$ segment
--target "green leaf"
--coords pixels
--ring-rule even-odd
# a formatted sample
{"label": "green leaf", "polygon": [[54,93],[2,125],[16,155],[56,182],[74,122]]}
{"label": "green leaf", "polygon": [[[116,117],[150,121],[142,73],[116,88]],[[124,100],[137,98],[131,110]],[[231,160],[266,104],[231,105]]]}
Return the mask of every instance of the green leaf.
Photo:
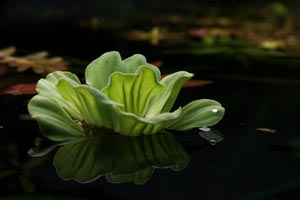
{"label": "green leaf", "polygon": [[138,69],[139,67],[143,65],[147,65],[147,63],[146,59],[143,55],[139,54],[136,54],[124,60],[122,70],[119,72],[130,73],[135,73]]}
{"label": "green leaf", "polygon": [[82,128],[77,124],[73,120],[56,102],[46,96],[40,95],[35,95],[30,101],[28,105],[28,109],[30,114],[31,114],[32,118],[36,119],[42,132],[44,136],[54,141],[65,141],[77,139],[84,136],[84,132]]}
{"label": "green leaf", "polygon": [[82,85],[74,87],[70,83],[63,79],[61,79],[56,86],[63,99],[71,104],[76,108],[77,108],[80,114],[80,118],[77,120],[83,120],[87,123],[91,125],[103,126],[104,125],[111,129],[114,125],[113,113],[112,105],[119,105],[109,99],[99,91],[93,88],[86,86]]}
{"label": "green leaf", "polygon": [[190,103],[183,107],[182,110],[181,116],[171,121],[167,124],[166,128],[174,130],[178,130],[182,131],[206,126],[210,126],[214,125],[220,121],[223,117],[225,110],[221,105],[221,104],[216,101],[207,99],[200,99],[202,100],[197,100]]}
{"label": "green leaf", "polygon": [[157,94],[163,90],[163,86],[158,82],[156,75],[153,69],[147,66],[141,66],[136,74],[125,74],[120,72],[116,72],[111,75],[108,86],[101,91],[108,97],[113,100],[124,105],[122,108],[123,111],[133,113],[137,116],[142,117],[146,116],[145,110],[151,97]]}
{"label": "green leaf", "polygon": [[56,87],[56,85],[60,79],[64,79],[65,80],[69,83],[74,86],[79,86],[80,82],[76,75],[73,74],[69,72],[64,72],[56,71],[58,72],[54,72],[47,75],[46,79],[41,79],[38,81],[36,89],[39,94],[45,96],[52,99],[64,109],[67,113],[71,115],[72,118],[80,118],[80,115],[78,109],[73,105],[69,103],[64,100],[59,92]]}
{"label": "green leaf", "polygon": [[[59,80],[62,79],[66,80],[67,81],[74,86],[80,85],[81,84],[80,81],[76,75],[69,72],[56,71],[56,72],[51,73],[46,76],[46,80],[54,84],[55,86]],[[46,90],[45,92],[47,92]]]}
{"label": "green leaf", "polygon": [[159,113],[168,112],[170,111],[175,101],[184,82],[185,82],[190,79],[193,75],[193,74],[183,71],[181,71],[167,76],[160,81],[161,84],[165,86],[162,92],[152,97],[148,106],[147,111],[147,115],[149,116],[153,116],[159,114]]}
{"label": "green leaf", "polygon": [[142,55],[136,54],[122,61],[120,54],[115,51],[111,51],[113,52],[108,52],[104,54],[98,58],[88,65],[85,72],[85,76],[87,84],[100,90],[102,90],[108,83],[110,75],[115,72],[128,73],[136,73],[140,66],[147,66],[155,72],[157,80],[161,79],[160,78],[160,72],[158,68],[152,65],[147,63],[146,58]]}
{"label": "green leaf", "polygon": [[150,65],[152,64],[147,63],[146,59],[143,55],[139,54],[136,54],[124,60],[123,65],[123,69],[122,67],[121,72],[126,73],[136,73],[139,69],[140,66],[146,66],[150,68],[155,72],[157,80],[160,80],[161,74],[160,75],[160,71],[156,66]]}
{"label": "green leaf", "polygon": [[143,118],[131,113],[122,111],[119,107],[115,106],[114,107],[115,111],[117,114],[114,118],[116,122],[116,126],[114,126],[114,131],[119,133],[123,135],[132,136],[137,136],[143,134],[148,135],[157,133],[161,130],[163,130],[168,122],[179,117],[181,113],[181,109],[177,109],[177,110],[171,113],[164,113],[151,117],[147,117]]}
{"label": "green leaf", "polygon": [[86,82],[87,84],[100,90],[106,86],[109,78],[112,73],[117,71],[121,71],[122,67],[122,62],[121,57],[119,53],[115,51],[111,52],[105,53],[104,54],[95,60],[87,66],[85,73]]}

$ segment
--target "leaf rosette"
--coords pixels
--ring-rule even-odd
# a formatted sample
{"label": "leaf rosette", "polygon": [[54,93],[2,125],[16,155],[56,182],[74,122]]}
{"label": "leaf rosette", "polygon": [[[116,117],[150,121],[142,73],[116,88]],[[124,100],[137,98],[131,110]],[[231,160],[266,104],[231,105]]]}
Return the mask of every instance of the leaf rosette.
{"label": "leaf rosette", "polygon": [[83,137],[89,133],[89,127],[95,126],[108,128],[123,135],[130,136],[148,135],[157,133],[166,129],[183,131],[195,128],[214,125],[222,119],[225,109],[217,101],[206,99],[195,100],[181,108],[171,111],[177,97],[183,84],[194,75],[185,71],[180,71],[169,75],[161,79],[161,75],[158,68],[148,63],[143,55],[136,54],[122,61],[120,54],[114,51],[103,54],[87,66],[85,73],[86,84],[82,84],[76,75],[69,72],[64,72],[58,71],[48,74],[46,78],[39,80],[36,89],[38,94],[31,99],[28,106],[29,112],[34,119],[36,119],[44,136],[53,141],[69,141]]}

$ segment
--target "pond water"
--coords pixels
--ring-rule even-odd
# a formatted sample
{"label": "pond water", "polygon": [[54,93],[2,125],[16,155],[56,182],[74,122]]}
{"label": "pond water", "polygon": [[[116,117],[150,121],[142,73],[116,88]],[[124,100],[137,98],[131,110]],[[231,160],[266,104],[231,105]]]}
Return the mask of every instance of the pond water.
{"label": "pond water", "polygon": [[[15,45],[20,55],[29,54],[41,50],[47,50],[54,56],[58,55],[64,57],[70,63],[68,70],[74,72],[83,80],[85,65],[106,51],[117,50],[126,57],[136,53],[143,53],[150,62],[159,65],[163,74],[184,70],[195,74],[193,79],[198,81],[185,86],[181,91],[174,107],[182,106],[195,99],[207,98],[219,101],[227,109],[223,120],[212,128],[224,136],[221,142],[207,141],[197,128],[187,132],[170,132],[172,142],[173,148],[182,151],[185,156],[184,165],[180,170],[173,170],[168,167],[173,161],[155,168],[151,177],[145,184],[137,185],[131,182],[118,184],[108,182],[104,176],[90,183],[83,184],[72,180],[64,180],[57,174],[53,165],[53,159],[56,149],[43,157],[33,158],[28,155],[27,151],[34,146],[34,139],[41,134],[36,122],[29,118],[27,105],[33,94],[4,94],[11,85],[30,83],[34,83],[42,77],[31,70],[20,72],[10,68],[0,76],[1,93],[0,98],[0,199],[50,199],[54,198],[73,199],[142,199],[222,199],[241,200],[276,199],[285,200],[300,199],[300,92],[300,58],[297,52],[290,53],[281,51],[261,50],[246,51],[235,44],[224,50],[224,44],[213,46],[210,52],[201,52],[202,44],[190,45],[176,39],[176,43],[166,41],[156,45],[148,41],[133,41],[121,37],[128,27],[120,29],[110,28],[93,31],[76,25],[34,24],[18,25],[20,26],[7,26],[7,29],[1,29],[2,37],[8,39],[0,43],[2,49],[9,45]],[[24,28],[27,32],[27,36],[19,34]],[[168,147],[166,151],[173,150]],[[173,151],[166,154],[172,155]]]}
{"label": "pond water", "polygon": [[[216,127],[224,136],[224,140],[216,145],[212,145],[201,137],[198,130],[173,133],[190,157],[190,162],[184,170],[176,172],[168,169],[156,169],[151,179],[146,184],[139,186],[132,183],[115,185],[108,182],[103,178],[89,184],[80,184],[73,181],[64,181],[58,177],[52,164],[52,154],[44,159],[30,158],[26,153],[33,145],[34,138],[40,134],[36,123],[26,118],[27,112],[27,104],[32,95],[1,95],[1,164],[3,171],[16,170],[17,172],[10,176],[1,178],[1,193],[9,195],[21,194],[31,188],[26,181],[30,181],[34,188],[35,194],[44,195],[72,196],[80,198],[88,198],[94,195],[111,199],[151,199],[161,197],[179,199],[185,198],[196,199],[200,197],[206,199],[268,199],[273,198],[288,199],[292,196],[298,197],[299,193],[300,142],[299,131],[299,106],[300,98],[298,84],[257,81],[248,81],[211,78],[213,84],[205,86],[185,88],[181,91],[177,105],[182,105],[191,100],[201,98],[210,98],[218,100],[226,109],[226,114],[223,120]],[[196,78],[202,78],[201,72],[194,71]],[[22,176],[26,176],[28,180],[22,180]]]}

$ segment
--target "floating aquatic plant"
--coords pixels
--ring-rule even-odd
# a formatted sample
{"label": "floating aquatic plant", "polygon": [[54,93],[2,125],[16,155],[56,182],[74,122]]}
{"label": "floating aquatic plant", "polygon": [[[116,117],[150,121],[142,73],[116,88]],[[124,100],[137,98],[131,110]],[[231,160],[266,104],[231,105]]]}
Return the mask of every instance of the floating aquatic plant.
{"label": "floating aquatic plant", "polygon": [[198,127],[209,126],[214,125],[220,121],[224,114],[224,108],[217,101],[206,99],[195,100],[183,107],[170,112],[184,82],[191,78],[194,75],[185,71],[180,71],[169,75],[161,79],[161,75],[158,68],[146,62],[145,57],[139,54],[134,55],[122,61],[120,54],[117,52],[109,52],[104,54],[87,66],[85,73],[86,84],[81,84],[76,75],[69,72],[64,72],[58,71],[48,74],[46,78],[38,81],[36,89],[38,94],[31,99],[28,106],[29,111],[32,117],[36,119],[44,136],[54,141],[67,141],[82,137],[89,133],[89,128],[95,126],[110,129],[123,135],[132,136],[155,134],[165,129],[179,130],[182,131]]}
{"label": "floating aquatic plant", "polygon": [[40,141],[36,139],[36,146],[29,151],[30,156],[42,156],[55,148],[59,147],[54,158],[54,164],[59,175],[65,179],[73,179],[79,182],[89,182],[95,180],[101,176],[105,176],[108,181],[113,183],[132,182],[139,184],[145,183],[151,178],[154,167],[172,168],[174,170],[180,170],[186,167],[189,161],[189,157],[182,147],[166,129],[181,130],[188,130],[193,128],[211,126],[220,121],[224,114],[224,109],[217,101],[206,99],[196,100],[181,108],[170,111],[183,84],[192,77],[191,73],[181,71],[167,76],[162,79],[158,68],[148,63],[142,55],[135,55],[123,61],[118,52],[109,52],[104,54],[89,65],[85,72],[86,84],[81,84],[77,76],[69,72],[55,72],[48,74],[46,78],[38,81],[36,88],[38,94],[31,99],[28,106],[31,116],[36,119],[44,136],[49,140],[51,145],[47,146],[41,145]]}

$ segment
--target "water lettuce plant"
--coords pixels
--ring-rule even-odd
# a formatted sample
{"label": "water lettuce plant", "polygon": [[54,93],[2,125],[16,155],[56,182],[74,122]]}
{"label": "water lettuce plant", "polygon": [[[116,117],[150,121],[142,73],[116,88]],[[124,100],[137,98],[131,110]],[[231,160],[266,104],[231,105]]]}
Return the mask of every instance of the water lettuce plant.
{"label": "water lettuce plant", "polygon": [[143,55],[137,54],[123,60],[118,52],[113,51],[104,54],[95,60],[87,66],[85,73],[86,84],[82,84],[76,75],[69,72],[64,72],[58,71],[48,74],[46,78],[38,81],[36,89],[38,94],[31,99],[28,105],[29,112],[34,119],[36,119],[43,134],[47,138],[54,141],[70,141],[90,134],[90,128],[95,126],[107,128],[126,136],[134,136],[155,134],[164,130],[169,129],[183,131],[195,128],[214,125],[220,121],[224,114],[224,108],[217,101],[206,99],[195,100],[181,108],[171,111],[175,101],[183,84],[194,75],[185,71],[180,71],[169,75],[161,79],[161,75],[158,68],[148,63]]}

